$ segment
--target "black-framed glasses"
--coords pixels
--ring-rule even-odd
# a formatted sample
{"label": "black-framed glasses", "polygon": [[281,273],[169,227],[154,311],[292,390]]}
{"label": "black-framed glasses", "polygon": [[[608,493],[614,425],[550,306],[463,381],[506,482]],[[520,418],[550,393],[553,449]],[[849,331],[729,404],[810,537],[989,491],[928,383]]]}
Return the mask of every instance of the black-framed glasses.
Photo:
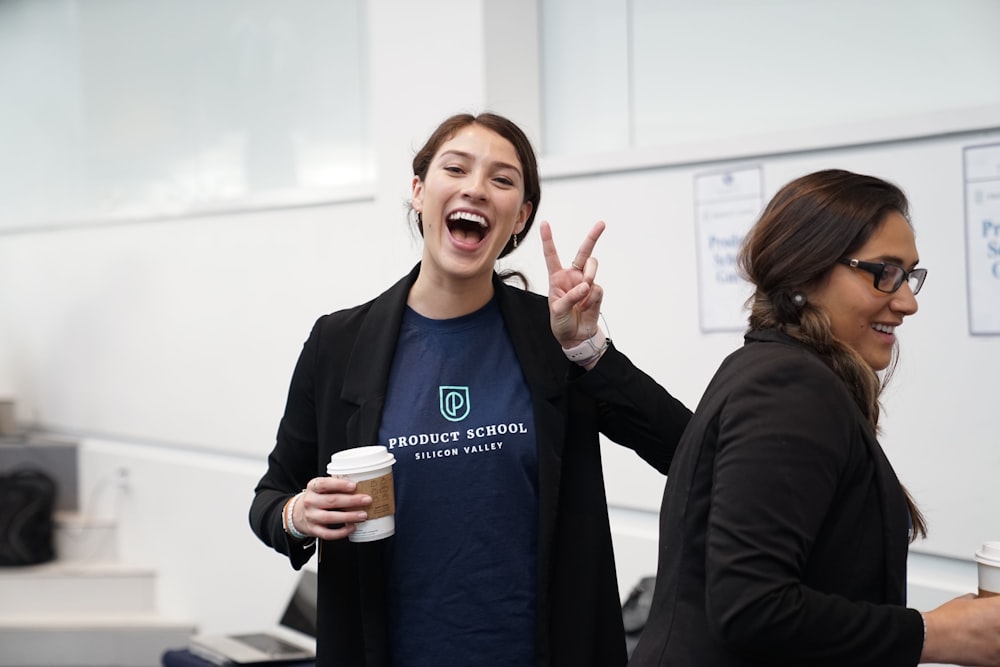
{"label": "black-framed glasses", "polygon": [[855,259],[843,258],[838,261],[848,266],[870,272],[874,277],[874,286],[877,290],[887,293],[894,293],[900,288],[904,281],[909,283],[910,289],[914,295],[918,294],[923,284],[927,274],[927,268],[915,268],[909,271],[896,264],[884,262],[868,262]]}

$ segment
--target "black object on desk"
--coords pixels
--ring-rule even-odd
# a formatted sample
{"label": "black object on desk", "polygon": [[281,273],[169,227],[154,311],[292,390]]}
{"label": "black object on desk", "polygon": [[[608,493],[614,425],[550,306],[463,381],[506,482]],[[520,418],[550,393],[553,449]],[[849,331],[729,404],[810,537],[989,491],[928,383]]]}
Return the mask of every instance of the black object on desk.
{"label": "black object on desk", "polygon": [[[174,649],[165,651],[161,657],[161,663],[162,667],[221,667],[194,654],[189,649]],[[294,661],[272,662],[268,663],[268,667],[315,667],[316,662],[312,660],[300,661]],[[224,663],[223,667],[241,667],[234,663]]]}

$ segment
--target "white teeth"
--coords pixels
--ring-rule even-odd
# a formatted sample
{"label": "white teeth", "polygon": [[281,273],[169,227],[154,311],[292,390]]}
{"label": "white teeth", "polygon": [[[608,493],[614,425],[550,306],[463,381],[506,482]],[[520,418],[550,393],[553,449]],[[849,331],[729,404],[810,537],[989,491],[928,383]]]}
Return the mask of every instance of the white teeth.
{"label": "white teeth", "polygon": [[482,216],[474,213],[466,212],[454,212],[448,216],[448,220],[453,221],[461,219],[472,221],[478,223],[480,227],[485,229],[487,226],[487,220]]}
{"label": "white teeth", "polygon": [[893,334],[895,328],[894,326],[876,323],[872,325],[872,328],[878,331],[888,334]]}

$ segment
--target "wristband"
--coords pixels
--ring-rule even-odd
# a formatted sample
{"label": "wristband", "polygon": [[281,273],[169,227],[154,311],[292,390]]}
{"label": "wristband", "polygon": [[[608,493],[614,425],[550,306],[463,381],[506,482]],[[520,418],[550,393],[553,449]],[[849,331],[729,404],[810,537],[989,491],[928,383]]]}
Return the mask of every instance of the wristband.
{"label": "wristband", "polygon": [[564,353],[569,360],[582,366],[586,365],[600,357],[607,348],[610,343],[602,329],[598,328],[597,332],[579,344],[571,348],[562,348]]}
{"label": "wristband", "polygon": [[294,496],[289,500],[283,513],[285,531],[292,537],[300,541],[308,539],[308,535],[305,534],[296,529],[293,520],[293,514],[295,503],[306,491],[302,491]]}

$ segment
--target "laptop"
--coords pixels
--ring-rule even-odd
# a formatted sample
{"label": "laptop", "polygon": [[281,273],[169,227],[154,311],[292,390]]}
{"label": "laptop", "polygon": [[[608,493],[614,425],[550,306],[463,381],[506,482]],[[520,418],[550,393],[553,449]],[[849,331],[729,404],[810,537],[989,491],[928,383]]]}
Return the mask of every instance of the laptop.
{"label": "laptop", "polygon": [[218,665],[241,664],[263,664],[287,661],[315,659],[316,627],[317,573],[311,570],[304,570],[277,626],[268,630],[258,632],[213,635],[207,634],[194,635],[189,641],[189,649],[192,654]]}

